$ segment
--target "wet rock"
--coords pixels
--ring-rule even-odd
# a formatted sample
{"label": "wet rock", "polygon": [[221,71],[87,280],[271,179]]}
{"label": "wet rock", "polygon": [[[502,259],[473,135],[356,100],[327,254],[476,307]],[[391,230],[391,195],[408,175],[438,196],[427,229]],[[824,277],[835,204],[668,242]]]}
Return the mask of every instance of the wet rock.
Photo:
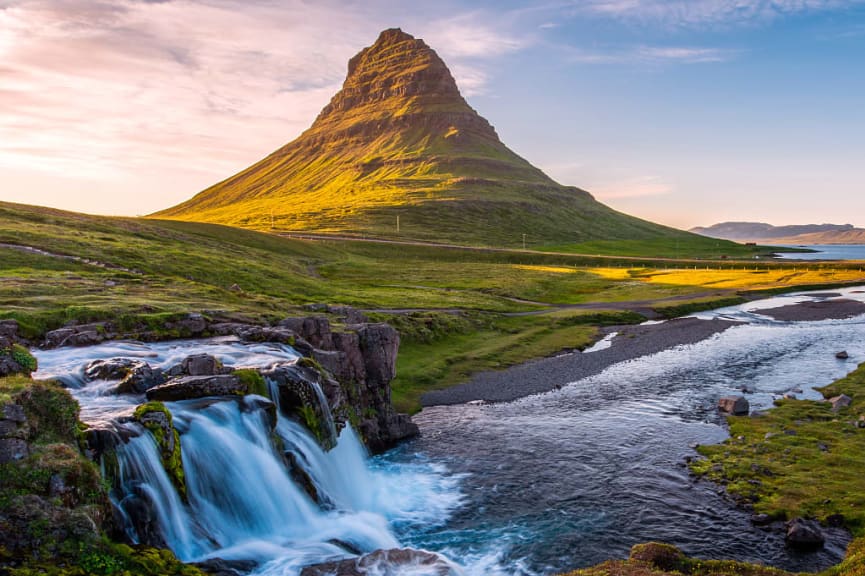
{"label": "wet rock", "polygon": [[261,371],[262,377],[276,384],[280,408],[285,415],[306,426],[314,435],[323,449],[329,450],[337,444],[331,416],[331,409],[323,395],[321,383],[323,376],[314,367],[302,364],[302,359],[300,364],[279,363]]}
{"label": "wet rock", "polygon": [[121,380],[114,392],[120,394],[140,394],[152,387],[164,383],[166,378],[162,370],[153,368],[144,361],[124,358],[114,358],[107,360],[96,360],[90,363],[85,369],[85,377],[89,380]]}
{"label": "wet rock", "polygon": [[197,354],[188,356],[182,361],[181,366],[182,373],[192,376],[210,376],[220,374],[222,366],[218,359],[213,356],[206,354]]}
{"label": "wet rock", "polygon": [[849,358],[849,355],[847,351],[840,351],[835,354],[835,357],[838,359],[845,360]]}
{"label": "wet rock", "polygon": [[65,346],[71,346],[75,347],[92,345],[100,343],[114,336],[106,323],[94,323],[76,326],[70,326],[54,330],[45,334],[45,348],[55,348]]}
{"label": "wet rock", "polygon": [[744,384],[739,388],[743,393],[748,394],[752,394],[756,392],[756,388],[753,385],[749,384]]}
{"label": "wet rock", "polygon": [[787,523],[785,539],[787,545],[793,548],[805,551],[810,550],[814,550],[822,548],[825,542],[825,537],[819,525],[816,521],[802,518],[795,518]]}
{"label": "wet rock", "polygon": [[830,398],[828,401],[831,405],[833,411],[838,411],[843,408],[849,407],[852,402],[852,398],[844,394]]}
{"label": "wet rock", "polygon": [[394,549],[390,550],[379,550],[356,558],[313,565],[305,567],[301,572],[301,576],[351,576],[394,575],[408,573],[421,573],[427,576],[457,576],[460,572],[449,562],[443,557],[430,552],[411,549]]}
{"label": "wet rock", "polygon": [[238,377],[231,375],[211,375],[207,376],[185,376],[174,378],[163,384],[147,390],[146,395],[148,400],[167,401],[174,401],[206,397],[211,396],[242,395],[247,392],[247,386]]}
{"label": "wet rock", "polygon": [[718,409],[723,412],[733,415],[744,415],[748,414],[750,407],[748,400],[741,396],[727,396],[719,399],[718,404]]}
{"label": "wet rock", "polygon": [[300,463],[301,456],[292,452],[285,452],[284,455],[286,466],[295,484],[303,489],[314,503],[321,504],[320,496],[311,477]]}
{"label": "wet rock", "polygon": [[772,523],[773,519],[771,515],[765,514],[756,514],[751,517],[751,521],[754,525],[759,526],[766,526]]}

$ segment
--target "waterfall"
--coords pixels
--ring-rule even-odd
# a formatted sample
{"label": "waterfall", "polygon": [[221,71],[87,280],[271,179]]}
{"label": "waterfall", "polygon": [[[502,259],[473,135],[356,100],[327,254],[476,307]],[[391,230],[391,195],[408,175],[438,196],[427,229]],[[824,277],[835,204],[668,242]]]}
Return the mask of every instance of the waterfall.
{"label": "waterfall", "polygon": [[[129,541],[170,548],[182,561],[197,562],[214,558],[243,562],[245,572],[255,563],[254,576],[297,576],[305,566],[402,546],[392,531],[406,525],[427,526],[441,522],[462,500],[456,479],[425,463],[379,468],[371,464],[363,444],[348,424],[338,433],[321,385],[302,376],[299,389],[316,408],[323,432],[333,434],[333,448],[324,450],[320,437],[279,410],[279,384],[265,377],[271,401],[258,396],[205,398],[163,403],[179,435],[185,491],[177,490],[178,476],[165,471],[164,431],[147,429],[132,414],[145,400],[142,395],[112,393],[115,382],[84,379],[82,367],[92,360],[119,357],[145,359],[152,367],[167,370],[190,354],[211,353],[228,367],[251,367],[261,370],[278,365],[292,367],[298,355],[283,345],[247,344],[223,338],[210,341],[183,341],[150,344],[113,342],[86,348],[39,351],[40,377],[61,379],[80,402],[82,419],[111,439],[100,450],[103,472],[111,484],[110,497]],[[414,569],[399,573],[424,574]]]}
{"label": "waterfall", "polygon": [[[309,465],[305,468],[315,480],[317,487],[335,507],[324,511],[294,482],[273,442],[266,415],[250,397],[206,402],[190,401],[166,403],[180,434],[188,500],[185,504],[163,469],[156,443],[147,431],[117,449],[121,483],[113,499],[126,514],[135,515],[126,504],[138,502],[144,490],[152,506],[158,528],[168,546],[185,562],[217,557],[228,559],[253,559],[260,562],[291,556],[298,562],[348,555],[348,551],[368,551],[399,546],[384,518],[354,504],[364,500],[352,486],[356,478],[369,478],[356,438],[350,433],[344,433],[332,455],[324,452],[305,429],[280,417],[276,428],[288,451],[297,451]],[[343,460],[339,454],[355,454],[353,458]],[[135,542],[142,538],[132,530]]]}

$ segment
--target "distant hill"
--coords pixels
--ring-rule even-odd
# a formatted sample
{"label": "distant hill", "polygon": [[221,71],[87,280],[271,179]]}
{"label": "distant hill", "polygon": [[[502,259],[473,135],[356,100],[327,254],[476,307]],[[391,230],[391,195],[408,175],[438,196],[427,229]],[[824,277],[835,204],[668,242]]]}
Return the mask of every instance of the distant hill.
{"label": "distant hill", "polygon": [[587,191],[557,183],[504,145],[491,125],[464,101],[447,66],[425,42],[392,28],[350,60],[344,85],[303,135],[243,171],[203,191],[187,201],[152,215],[156,218],[211,222],[260,229],[361,234],[480,245],[521,246],[524,233],[530,246],[573,244],[596,240],[646,240],[701,241],[688,233],[622,214],[596,201]]}
{"label": "distant hill", "polygon": [[767,244],[865,244],[865,229],[857,228],[850,224],[818,224],[775,226],[766,223],[750,222],[725,222],[706,227],[693,227],[690,232],[714,238],[745,242],[755,242]]}

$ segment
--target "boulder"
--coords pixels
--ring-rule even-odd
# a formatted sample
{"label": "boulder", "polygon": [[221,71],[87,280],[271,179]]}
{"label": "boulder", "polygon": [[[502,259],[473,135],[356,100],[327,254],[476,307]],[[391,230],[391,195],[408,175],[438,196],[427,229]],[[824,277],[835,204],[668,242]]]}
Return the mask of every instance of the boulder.
{"label": "boulder", "polygon": [[802,518],[795,518],[787,523],[786,528],[785,542],[792,548],[803,550],[814,550],[822,548],[825,542],[825,537],[819,525],[816,521]]}
{"label": "boulder", "polygon": [[331,450],[336,444],[336,430],[331,414],[331,408],[320,383],[325,376],[312,367],[299,364],[279,363],[261,371],[263,377],[276,384],[278,395],[278,403],[283,414],[298,421],[310,430],[324,450]]}
{"label": "boulder", "polygon": [[852,402],[852,398],[844,394],[830,398],[828,401],[832,406],[832,411],[838,411],[843,408],[849,407]]}
{"label": "boulder", "polygon": [[393,549],[389,550],[377,550],[371,553],[355,558],[323,563],[305,567],[301,572],[301,576],[353,576],[392,575],[413,573],[422,574],[426,576],[456,576],[461,573],[456,567],[443,557],[434,553],[420,550],[408,549]]}
{"label": "boulder", "polygon": [[110,332],[108,325],[105,323],[95,323],[75,326],[70,326],[47,332],[45,336],[45,342],[44,344],[46,348],[53,348],[65,346],[87,346],[100,343],[113,336]]}
{"label": "boulder", "polygon": [[849,358],[849,355],[847,351],[840,351],[835,354],[837,359],[845,360]]}
{"label": "boulder", "polygon": [[107,360],[96,360],[90,363],[85,369],[85,377],[89,380],[121,380],[114,392],[120,394],[140,394],[154,386],[164,383],[166,378],[162,370],[153,368],[144,361],[125,358],[114,358]]}
{"label": "boulder", "polygon": [[19,336],[19,325],[17,321],[10,319],[0,320],[0,349],[5,348],[9,348],[13,344],[22,342]]}
{"label": "boulder", "polygon": [[147,390],[146,395],[148,400],[163,401],[175,401],[213,396],[238,395],[245,395],[248,387],[237,377],[232,375],[206,375],[204,376],[185,376],[174,378],[165,383]]}
{"label": "boulder", "polygon": [[221,373],[222,366],[218,359],[213,356],[206,354],[198,354],[185,357],[181,364],[181,369],[184,374],[191,376],[209,376],[216,375]]}
{"label": "boulder", "polygon": [[723,412],[733,415],[746,415],[749,413],[750,407],[748,400],[742,396],[727,396],[719,399],[718,404],[718,409]]}

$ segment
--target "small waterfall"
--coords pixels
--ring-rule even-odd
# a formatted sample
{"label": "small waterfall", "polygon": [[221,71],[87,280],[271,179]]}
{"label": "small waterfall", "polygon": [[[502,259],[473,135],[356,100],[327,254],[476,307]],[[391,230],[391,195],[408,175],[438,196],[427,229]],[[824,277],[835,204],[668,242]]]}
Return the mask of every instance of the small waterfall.
{"label": "small waterfall", "polygon": [[117,448],[119,479],[113,502],[131,519],[126,528],[134,542],[152,540],[155,531],[182,560],[193,561],[217,556],[226,559],[251,559],[264,563],[275,560],[303,565],[325,558],[347,556],[351,550],[364,552],[399,546],[385,519],[363,504],[362,488],[353,488],[358,478],[366,479],[357,486],[372,485],[359,442],[352,433],[345,433],[335,449],[326,454],[305,428],[286,419],[278,419],[277,431],[287,450],[301,455],[318,488],[334,506],[324,511],[294,482],[273,442],[266,414],[252,398],[211,401],[187,401],[166,403],[180,434],[188,502],[184,503],[162,466],[158,446],[149,432],[140,427],[140,435]]}
{"label": "small waterfall", "polygon": [[[113,484],[110,495],[129,541],[171,548],[179,558],[190,563],[218,557],[227,561],[253,561],[257,566],[251,574],[269,576],[297,576],[305,566],[401,547],[391,528],[409,523],[425,526],[442,521],[461,500],[456,480],[424,465],[376,470],[354,431],[347,425],[338,433],[324,393],[307,368],[296,364],[297,354],[287,347],[263,344],[250,345],[226,339],[149,344],[109,343],[92,347],[39,352],[41,377],[62,378],[82,406],[82,418],[90,424],[106,478]],[[212,353],[227,366],[257,368],[264,376],[273,405],[259,396],[205,398],[164,403],[179,435],[186,493],[178,492],[178,480],[165,470],[164,430],[144,427],[132,414],[145,398],[141,395],[107,393],[117,382],[84,379],[81,367],[96,359],[127,357],[145,359],[152,367],[166,370],[180,362],[187,354]],[[314,405],[317,430],[310,432],[298,407]],[[266,374],[278,367],[279,383]],[[307,479],[313,490],[297,479]]]}
{"label": "small waterfall", "polygon": [[123,513],[125,531],[130,540],[137,543],[147,540],[161,539],[181,557],[194,557],[208,550],[193,534],[194,523],[164,468],[157,444],[150,432],[140,425],[135,423],[126,425],[136,434],[116,452],[118,469],[116,482],[119,487],[111,493],[115,506]]}

